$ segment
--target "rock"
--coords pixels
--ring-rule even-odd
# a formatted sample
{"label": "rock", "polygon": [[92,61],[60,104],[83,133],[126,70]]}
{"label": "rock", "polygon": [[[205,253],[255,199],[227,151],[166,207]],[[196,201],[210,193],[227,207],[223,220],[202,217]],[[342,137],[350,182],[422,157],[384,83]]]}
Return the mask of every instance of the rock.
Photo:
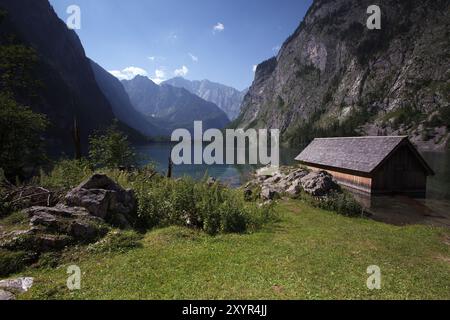
{"label": "rock", "polygon": [[96,189],[100,189],[114,191],[121,191],[124,189],[121,187],[115,182],[106,175],[102,174],[95,174],[88,179],[80,184],[77,188],[78,189],[85,189],[89,190]]}
{"label": "rock", "polygon": [[89,212],[85,208],[79,207],[71,207],[61,204],[54,207],[48,207],[36,206],[25,210],[25,211],[31,219],[36,216],[36,221],[44,222],[45,221],[49,222],[53,219],[49,216],[53,216],[55,218],[65,218],[86,217],[90,217]]}
{"label": "rock", "polygon": [[2,280],[0,282],[0,289],[10,292],[18,293],[22,293],[26,292],[32,287],[34,280],[34,278],[30,277],[21,277],[19,278],[14,279]]}
{"label": "rock", "polygon": [[284,179],[282,179],[277,185],[276,183],[276,188],[282,190],[282,192],[284,192],[291,186],[291,182],[288,181]]}
{"label": "rock", "polygon": [[112,199],[111,193],[115,191],[101,190],[76,188],[71,191],[67,194],[65,198],[66,202],[69,206],[77,206],[82,207],[88,210],[90,214],[103,219],[108,215],[108,212]]}
{"label": "rock", "polygon": [[88,211],[84,208],[78,207],[68,207],[63,205],[59,205],[51,208],[47,207],[34,207],[30,208],[25,211],[31,219],[30,220],[30,225],[36,227],[43,227],[48,232],[54,232],[67,233],[70,225],[75,221],[96,222],[100,223],[102,220],[94,216],[90,215]]}
{"label": "rock", "polygon": [[292,185],[286,190],[286,194],[287,193],[292,196],[296,196],[299,195],[302,189],[300,179],[296,180],[292,183]]}
{"label": "rock", "polygon": [[300,179],[301,185],[304,191],[313,196],[317,196],[319,197],[324,196],[328,194],[334,190],[340,190],[338,185],[330,174],[324,171],[318,172],[312,172]]}
{"label": "rock", "polygon": [[35,252],[44,252],[60,250],[73,243],[87,243],[95,241],[106,233],[108,229],[100,218],[90,215],[86,209],[79,207],[68,207],[63,205],[59,205],[55,207],[34,207],[24,210],[30,218],[30,229],[10,232],[4,235],[0,238],[0,247],[11,250],[31,250]]}
{"label": "rock", "polygon": [[10,292],[0,289],[0,301],[6,301],[15,300],[15,295]]}
{"label": "rock", "polygon": [[309,171],[303,169],[299,169],[289,174],[286,178],[287,181],[292,182],[292,181],[300,179],[304,177],[309,174]]}
{"label": "rock", "polygon": [[273,176],[274,177],[269,178],[264,181],[265,184],[275,184],[279,182],[283,177],[281,174],[278,173]]}
{"label": "rock", "polygon": [[67,205],[72,206],[79,206],[87,209],[91,215],[105,219],[109,219],[113,213],[123,214],[129,221],[137,210],[137,202],[133,191],[124,189],[108,177],[106,175],[96,174],[68,193],[65,198]]}
{"label": "rock", "polygon": [[33,242],[32,247],[36,250],[40,252],[45,252],[58,250],[62,250],[72,242],[72,240],[69,236],[63,235],[42,234],[38,234],[31,238]]}
{"label": "rock", "polygon": [[100,237],[105,235],[108,229],[96,223],[86,221],[76,220],[70,224],[69,233],[72,237],[78,241],[88,243],[96,240]]}
{"label": "rock", "polygon": [[215,178],[211,177],[209,177],[207,181],[207,185],[210,187],[212,187],[217,181]]}
{"label": "rock", "polygon": [[19,234],[11,234],[3,238],[0,242],[0,247],[8,250],[17,251],[21,250],[30,251],[45,252],[63,249],[72,242],[72,238],[65,235],[41,234],[34,230],[36,229],[31,229],[27,231]]}
{"label": "rock", "polygon": [[273,188],[269,187],[265,186],[267,187],[263,187],[261,193],[261,198],[264,200],[274,200],[274,199],[279,197],[279,193],[275,190]]}

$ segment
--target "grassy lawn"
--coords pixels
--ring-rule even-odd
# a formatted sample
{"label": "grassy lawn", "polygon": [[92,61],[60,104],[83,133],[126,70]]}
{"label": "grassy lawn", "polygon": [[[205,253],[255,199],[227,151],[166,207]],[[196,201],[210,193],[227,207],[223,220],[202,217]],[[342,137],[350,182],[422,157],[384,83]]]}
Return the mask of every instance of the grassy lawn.
{"label": "grassy lawn", "polygon": [[[256,233],[241,235],[231,234],[212,237],[203,233],[180,227],[173,227],[147,232],[142,241],[143,246],[123,253],[108,254],[83,252],[74,255],[73,260],[55,269],[28,269],[20,275],[35,277],[35,286],[20,298],[26,299],[361,299],[450,299],[450,230],[421,226],[397,227],[363,219],[348,218],[313,208],[292,199],[277,206],[281,220]],[[79,265],[82,271],[81,290],[70,292],[65,286],[67,277],[66,268],[72,264]],[[366,286],[368,265],[379,265],[382,273],[382,290],[368,290]]]}

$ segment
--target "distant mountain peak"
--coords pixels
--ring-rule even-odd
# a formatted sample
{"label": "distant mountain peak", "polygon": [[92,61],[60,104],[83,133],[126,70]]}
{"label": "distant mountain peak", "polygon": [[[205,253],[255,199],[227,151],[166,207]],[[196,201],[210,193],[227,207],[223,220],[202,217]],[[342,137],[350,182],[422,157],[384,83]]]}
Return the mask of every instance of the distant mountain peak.
{"label": "distant mountain peak", "polygon": [[242,92],[234,88],[218,83],[206,79],[202,80],[188,80],[182,77],[176,77],[162,83],[177,87],[183,88],[207,101],[214,103],[222,110],[225,112],[230,120],[236,119],[240,112],[240,107],[246,92]]}
{"label": "distant mountain peak", "polygon": [[201,98],[182,87],[173,86],[168,83],[156,84],[148,78],[136,78],[129,80],[124,80],[122,83],[129,96],[132,103],[137,110],[153,120],[158,121],[163,125],[170,130],[181,128],[192,129],[194,121],[203,121],[205,128],[216,128],[221,129],[225,127],[229,122],[227,115],[216,105]]}

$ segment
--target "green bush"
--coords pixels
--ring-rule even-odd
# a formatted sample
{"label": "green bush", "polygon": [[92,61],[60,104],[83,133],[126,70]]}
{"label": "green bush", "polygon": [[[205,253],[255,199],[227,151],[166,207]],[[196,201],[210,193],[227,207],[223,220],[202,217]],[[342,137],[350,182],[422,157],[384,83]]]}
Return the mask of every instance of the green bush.
{"label": "green bush", "polygon": [[114,124],[106,129],[105,133],[98,133],[90,136],[89,143],[89,158],[95,167],[108,168],[116,168],[120,166],[128,166],[135,165],[137,161],[136,155],[131,147],[127,136],[118,130],[117,124]]}
{"label": "green bush", "polygon": [[313,206],[319,208],[329,211],[332,211],[345,216],[361,216],[363,210],[362,206],[358,203],[352,195],[346,191],[341,191],[339,192],[334,192],[328,196],[319,198],[313,197],[303,192],[300,197],[304,201]]}
{"label": "green bush", "polygon": [[87,160],[61,160],[56,163],[50,173],[46,174],[45,172],[41,171],[38,183],[42,186],[48,188],[55,188],[70,189],[78,185],[82,181],[91,175],[93,172],[89,163]]}
{"label": "green bush", "polygon": [[142,185],[136,189],[139,202],[138,217],[140,226],[147,228],[174,225],[186,225],[200,228],[209,234],[236,232],[240,233],[254,229],[274,216],[270,207],[259,208],[255,203],[246,202],[241,192],[222,187],[217,183],[211,186],[204,181],[196,182],[189,177],[177,180],[162,179],[153,181],[152,186]]}

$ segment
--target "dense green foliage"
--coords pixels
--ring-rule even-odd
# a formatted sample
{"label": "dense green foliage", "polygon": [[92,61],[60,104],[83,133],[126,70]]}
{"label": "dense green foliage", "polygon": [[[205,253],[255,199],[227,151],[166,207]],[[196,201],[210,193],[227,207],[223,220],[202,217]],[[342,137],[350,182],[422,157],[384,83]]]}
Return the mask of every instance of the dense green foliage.
{"label": "dense green foliage", "polygon": [[104,133],[98,133],[91,136],[89,140],[89,157],[92,163],[97,167],[116,168],[120,166],[128,166],[135,165],[137,160],[136,155],[132,149],[128,140],[128,137],[117,128],[117,124],[114,124],[106,129]]}
{"label": "dense green foliage", "polygon": [[253,203],[246,203],[241,192],[223,187],[218,184],[208,185],[205,181],[197,182],[189,178],[177,180],[163,179],[156,182],[150,187],[145,184],[138,183],[136,189],[139,199],[139,218],[142,224],[147,227],[177,225],[187,225],[200,228],[209,234],[236,232],[240,233],[255,229],[272,218],[270,206],[260,207]]}
{"label": "dense green foliage", "polygon": [[39,85],[34,72],[38,59],[34,49],[18,44],[14,44],[10,45],[0,45],[0,89],[2,92],[6,92],[14,94],[14,96],[24,98],[28,100],[35,97],[36,93],[36,89]]}
{"label": "dense green foliage", "polygon": [[82,180],[86,179],[89,175],[93,173],[91,164],[86,159],[76,160],[63,159],[56,163],[53,168],[48,174],[41,170],[40,176],[35,179],[37,184],[46,188],[55,189],[62,188],[60,189],[68,190],[78,185]]}
{"label": "dense green foliage", "polygon": [[38,167],[46,160],[43,146],[42,135],[48,125],[48,121],[45,116],[34,112],[29,108],[22,105],[19,101],[25,101],[30,102],[36,100],[36,89],[40,86],[36,78],[35,70],[38,60],[35,50],[21,44],[16,35],[8,29],[3,27],[7,14],[1,10],[0,15],[0,58],[0,164],[6,177],[14,182],[18,179],[28,178],[34,171]]}
{"label": "dense green foliage", "polygon": [[[175,180],[163,177],[155,172],[152,165],[129,172],[116,169],[99,169],[98,171],[106,174],[124,187],[133,189],[138,199],[138,215],[136,219],[136,227],[142,230],[173,225],[180,225],[193,227],[201,229],[210,234],[236,232],[240,233],[255,230],[265,223],[275,218],[271,206],[265,206],[259,207],[257,203],[245,201],[243,193],[239,190],[235,190],[222,186],[217,183],[213,185],[207,183],[206,177],[201,181],[195,181],[189,177]],[[93,169],[86,161],[64,160],[57,164],[49,174],[42,172],[39,180],[41,185],[53,189],[70,189],[94,173]]]}
{"label": "dense green foliage", "polygon": [[40,165],[45,159],[45,154],[42,141],[41,136],[48,124],[45,116],[40,114],[35,113],[28,108],[17,104],[9,95],[0,93],[0,165],[3,169],[6,177],[10,179],[17,177],[22,178],[26,177],[27,173],[25,170],[31,166],[31,169]]}

